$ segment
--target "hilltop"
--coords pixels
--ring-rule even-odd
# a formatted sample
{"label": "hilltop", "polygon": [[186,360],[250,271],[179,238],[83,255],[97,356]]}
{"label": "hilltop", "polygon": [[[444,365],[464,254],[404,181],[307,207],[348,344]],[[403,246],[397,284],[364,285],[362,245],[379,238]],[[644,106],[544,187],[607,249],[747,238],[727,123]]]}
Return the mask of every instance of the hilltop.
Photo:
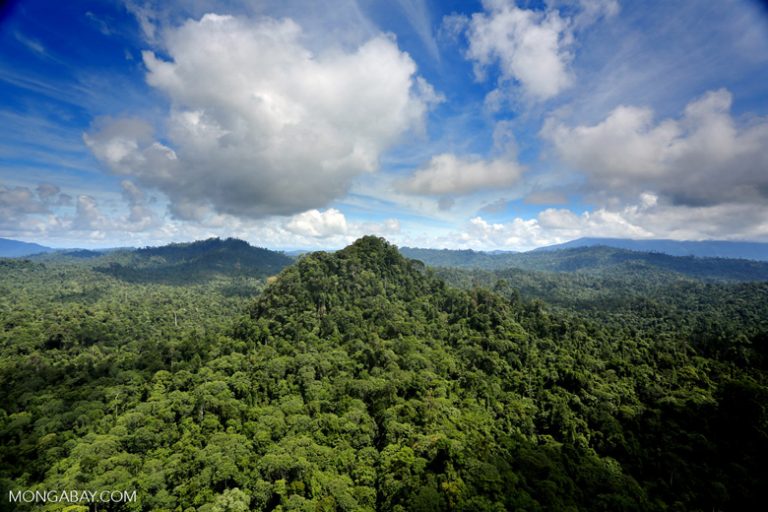
{"label": "hilltop", "polygon": [[118,251],[104,256],[98,263],[97,270],[128,281],[177,283],[182,282],[199,282],[221,277],[230,277],[246,276],[254,278],[265,277],[275,274],[292,263],[293,259],[282,253],[252,246],[245,241],[232,238],[224,239],[212,238],[205,240],[188,243],[177,243],[156,247],[149,247],[128,251]]}

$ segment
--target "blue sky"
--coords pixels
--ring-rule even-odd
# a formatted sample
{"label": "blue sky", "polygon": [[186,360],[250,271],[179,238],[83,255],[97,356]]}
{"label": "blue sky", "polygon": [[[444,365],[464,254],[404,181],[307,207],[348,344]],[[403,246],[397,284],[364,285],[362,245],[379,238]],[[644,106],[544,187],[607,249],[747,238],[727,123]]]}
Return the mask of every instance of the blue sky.
{"label": "blue sky", "polygon": [[523,250],[582,237],[768,240],[768,11],[757,1],[488,0],[484,2],[335,0],[330,2],[132,1],[29,2],[8,3],[0,13],[0,236],[64,247],[138,246],[230,235],[272,248],[336,248],[370,232],[404,246]]}

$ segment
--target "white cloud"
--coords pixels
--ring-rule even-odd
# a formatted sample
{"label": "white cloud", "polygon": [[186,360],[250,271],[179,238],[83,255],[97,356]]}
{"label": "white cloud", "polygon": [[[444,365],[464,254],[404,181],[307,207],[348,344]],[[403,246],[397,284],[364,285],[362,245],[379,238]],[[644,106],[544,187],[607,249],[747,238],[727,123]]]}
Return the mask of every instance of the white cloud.
{"label": "white cloud", "polygon": [[7,232],[14,232],[28,230],[36,231],[44,228],[56,219],[51,208],[69,205],[71,201],[71,196],[62,193],[58,187],[49,183],[41,183],[34,190],[25,186],[8,187],[0,184],[0,229]]}
{"label": "white cloud", "polygon": [[132,182],[128,180],[122,180],[121,185],[123,196],[127,203],[129,208],[129,213],[123,223],[125,229],[132,231],[142,231],[156,224],[159,220],[153,209],[149,206],[148,201],[144,192]]}
{"label": "white cloud", "polygon": [[517,250],[535,247],[541,244],[541,240],[545,239],[537,219],[530,219],[526,220],[518,217],[506,223],[490,223],[478,215],[471,219],[465,227],[464,231],[458,234],[459,245],[475,249],[512,249]]}
{"label": "white cloud", "polygon": [[549,208],[530,219],[517,218],[505,223],[492,223],[479,216],[471,219],[464,229],[452,235],[453,244],[458,247],[470,247],[476,249],[502,249],[525,250],[566,241],[582,237],[611,237],[644,239],[663,238],[682,240],[735,239],[768,240],[768,205],[754,205],[739,203],[732,203],[710,206],[694,206],[676,205],[660,202],[658,197],[651,193],[643,193],[632,203],[622,207],[612,208],[605,207],[579,213],[563,208]]}
{"label": "white cloud", "polygon": [[95,198],[88,195],[79,195],[76,199],[76,205],[75,216],[70,225],[70,229],[80,231],[91,231],[102,232],[110,227],[110,221],[101,211]]}
{"label": "white cloud", "polygon": [[526,95],[533,99],[544,100],[555,96],[571,84],[573,78],[567,68],[572,56],[568,49],[572,40],[567,20],[562,19],[557,11],[551,10],[544,12],[518,8],[512,0],[485,0],[485,12],[473,14],[467,25],[468,50],[465,56],[474,61],[476,73],[479,79],[484,79],[486,68],[498,62],[501,81],[518,81]]}
{"label": "white cloud", "polygon": [[265,18],[257,20],[210,14],[166,31],[163,42],[170,61],[144,51],[148,83],[168,96],[171,102],[166,145],[153,140],[148,124],[134,120],[103,122],[83,138],[96,156],[115,173],[133,176],[140,185],[161,189],[170,199],[172,212],[178,217],[198,220],[211,211],[254,218],[272,215],[288,215],[323,206],[345,194],[355,176],[377,170],[380,154],[399,140],[406,131],[420,128],[430,104],[440,99],[428,83],[416,76],[416,65],[406,53],[400,51],[392,37],[380,35],[349,51],[337,49],[315,54],[302,45],[302,31],[294,21]]}
{"label": "white cloud", "polygon": [[592,190],[615,195],[634,196],[643,191],[650,190],[678,204],[707,205],[734,202],[765,203],[768,193],[768,119],[754,119],[740,126],[730,114],[731,95],[726,89],[709,92],[702,97],[688,104],[682,117],[655,122],[651,109],[625,106],[618,107],[596,125],[571,127],[550,120],[541,133],[551,141],[563,162],[587,175]]}
{"label": "white cloud", "polygon": [[289,231],[296,234],[321,238],[325,238],[334,235],[339,235],[347,233],[347,224],[345,216],[338,210],[331,208],[323,212],[313,209],[294,216],[285,224],[285,228]]}
{"label": "white cloud", "polygon": [[476,78],[482,81],[486,79],[489,69],[498,66],[498,87],[486,96],[485,108],[492,113],[501,109],[507,101],[514,98],[516,86],[521,90],[524,98],[530,101],[543,101],[556,96],[571,86],[576,81],[570,66],[574,56],[573,48],[576,37],[580,32],[601,19],[613,17],[619,10],[618,0],[547,0],[545,10],[521,8],[514,0],[483,0],[484,10],[469,17],[461,15],[450,15],[443,19],[442,33],[451,40],[463,33],[467,36],[468,47],[464,56],[473,62]]}
{"label": "white cloud", "polygon": [[445,153],[433,157],[426,167],[418,170],[410,177],[400,182],[397,186],[399,190],[406,193],[424,195],[458,195],[467,194],[481,190],[510,187],[518,182],[524,169],[521,165],[511,158],[501,158],[490,160],[462,158],[450,153]]}
{"label": "white cloud", "polygon": [[0,186],[0,218],[5,219],[11,219],[23,214],[38,213],[44,213],[48,212],[48,208],[42,199],[30,189],[26,187],[19,187],[9,188],[4,186]]}
{"label": "white cloud", "polygon": [[561,10],[561,16],[563,11],[574,11],[573,16],[573,25],[576,30],[589,26],[602,18],[609,18],[617,15],[620,10],[620,5],[618,0],[546,0],[547,5],[551,8],[556,8]]}

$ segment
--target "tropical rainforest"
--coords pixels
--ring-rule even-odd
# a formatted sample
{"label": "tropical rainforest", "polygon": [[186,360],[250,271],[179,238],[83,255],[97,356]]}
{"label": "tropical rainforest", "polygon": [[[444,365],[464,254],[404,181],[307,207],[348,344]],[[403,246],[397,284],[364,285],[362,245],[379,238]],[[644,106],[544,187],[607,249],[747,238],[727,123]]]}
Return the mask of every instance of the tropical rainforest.
{"label": "tropical rainforest", "polygon": [[[295,259],[232,239],[101,253],[79,251],[0,261],[0,507],[20,510],[213,512],[234,511],[728,511],[763,510],[768,496],[768,264],[741,260],[684,258],[606,248],[582,248],[517,256],[471,255],[440,253],[441,261],[427,261],[430,253],[404,255],[384,240],[370,235],[339,251],[307,253]],[[92,505],[8,503],[8,492],[17,489],[100,489],[138,491],[135,502]]]}

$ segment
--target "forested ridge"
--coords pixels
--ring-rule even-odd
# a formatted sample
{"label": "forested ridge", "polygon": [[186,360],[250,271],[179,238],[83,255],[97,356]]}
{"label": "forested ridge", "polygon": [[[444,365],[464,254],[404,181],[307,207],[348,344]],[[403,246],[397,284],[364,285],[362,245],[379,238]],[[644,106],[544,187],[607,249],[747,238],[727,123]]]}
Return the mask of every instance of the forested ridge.
{"label": "forested ridge", "polygon": [[605,272],[561,273],[513,269],[474,270],[434,269],[403,257],[395,247],[376,237],[364,237],[342,251],[304,255],[265,284],[273,266],[248,276],[219,270],[229,256],[195,260],[204,280],[164,279],[156,268],[191,261],[187,254],[173,260],[174,248],[136,263],[123,254],[108,260],[0,260],[0,474],[4,507],[8,489],[137,489],[140,500],[112,509],[181,511],[310,510],[629,510],[761,510],[768,499],[768,358],[768,282],[727,283],[648,265],[620,266]]}
{"label": "forested ridge", "polygon": [[768,280],[768,262],[745,259],[675,256],[658,252],[644,252],[604,246],[568,248],[554,251],[533,251],[522,253],[488,253],[469,250],[441,250],[404,248],[400,251],[407,257],[419,260],[431,266],[496,271],[514,268],[524,270],[569,273],[576,272],[598,276],[613,275],[623,275],[631,272],[654,275],[660,273],[674,274],[678,277],[682,276],[715,281],[745,281]]}

